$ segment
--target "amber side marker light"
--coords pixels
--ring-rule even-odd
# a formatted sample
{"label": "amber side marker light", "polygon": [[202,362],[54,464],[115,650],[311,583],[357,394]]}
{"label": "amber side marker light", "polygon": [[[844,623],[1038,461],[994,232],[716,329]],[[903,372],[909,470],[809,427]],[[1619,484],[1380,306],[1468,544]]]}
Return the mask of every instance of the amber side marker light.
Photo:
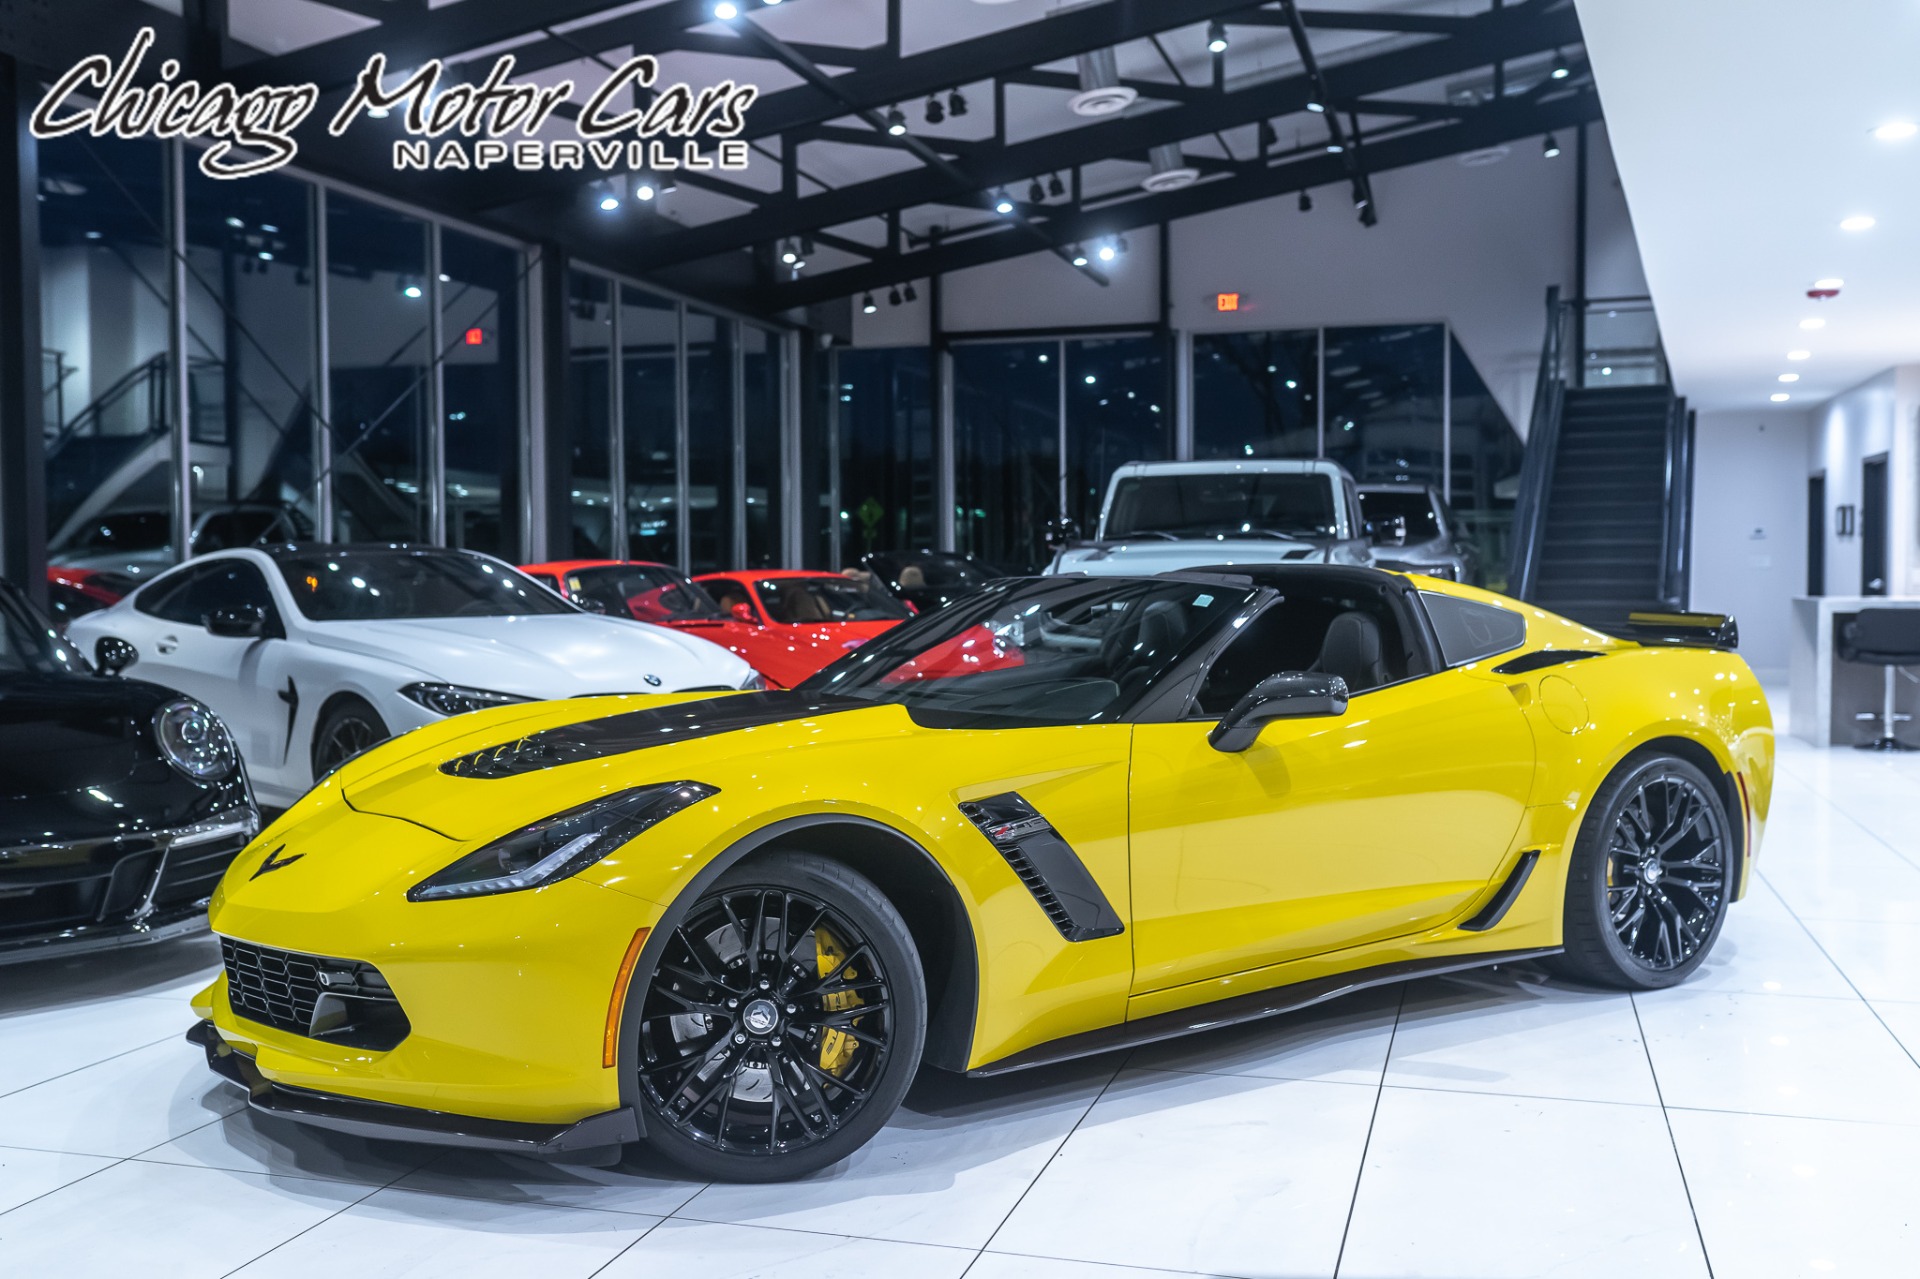
{"label": "amber side marker light", "polygon": [[606,1023],[603,1045],[603,1067],[610,1068],[617,1064],[618,1040],[621,1015],[626,993],[637,961],[650,932],[650,928],[644,927],[636,931],[619,967],[613,987]]}

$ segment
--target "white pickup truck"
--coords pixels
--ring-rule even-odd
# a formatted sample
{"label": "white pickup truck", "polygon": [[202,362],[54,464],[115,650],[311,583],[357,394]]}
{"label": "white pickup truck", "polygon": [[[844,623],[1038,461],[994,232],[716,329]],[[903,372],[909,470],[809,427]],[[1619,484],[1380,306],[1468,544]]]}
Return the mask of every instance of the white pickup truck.
{"label": "white pickup truck", "polygon": [[1354,480],[1338,463],[1324,460],[1129,462],[1113,474],[1093,541],[1062,541],[1047,571],[1099,575],[1147,575],[1184,568],[1239,563],[1321,562],[1354,565],[1373,564]]}

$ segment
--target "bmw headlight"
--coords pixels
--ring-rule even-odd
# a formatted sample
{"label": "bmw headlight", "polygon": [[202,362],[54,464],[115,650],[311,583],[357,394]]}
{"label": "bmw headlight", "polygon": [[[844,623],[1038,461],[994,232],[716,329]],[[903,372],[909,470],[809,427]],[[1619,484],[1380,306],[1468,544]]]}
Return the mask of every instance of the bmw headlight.
{"label": "bmw headlight", "polygon": [[423,682],[405,686],[400,691],[402,695],[418,704],[443,716],[452,716],[472,711],[535,700],[524,696],[443,683]]}
{"label": "bmw headlight", "polygon": [[238,769],[238,753],[224,724],[208,708],[194,701],[182,699],[166,703],[155,712],[153,724],[155,738],[160,753],[174,769],[195,782],[206,784],[225,780]]}
{"label": "bmw headlight", "polygon": [[481,848],[417,884],[406,895],[415,902],[490,895],[538,888],[577,874],[660,821],[719,792],[717,788],[694,782],[675,782],[633,789],[600,799],[524,827]]}

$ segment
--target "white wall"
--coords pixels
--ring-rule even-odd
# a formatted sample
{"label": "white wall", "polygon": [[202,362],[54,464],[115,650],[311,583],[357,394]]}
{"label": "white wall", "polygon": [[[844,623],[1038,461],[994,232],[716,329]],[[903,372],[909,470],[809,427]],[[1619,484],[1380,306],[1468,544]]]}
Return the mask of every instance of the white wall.
{"label": "white wall", "polygon": [[[1566,133],[1560,158],[1545,159],[1538,138],[1521,139],[1499,163],[1471,168],[1452,158],[1377,175],[1373,180],[1379,223],[1370,229],[1359,226],[1344,186],[1320,188],[1312,212],[1301,213],[1293,194],[1177,222],[1172,227],[1171,298],[1174,327],[1195,332],[1448,321],[1516,427],[1524,433],[1543,334],[1545,288],[1554,282],[1570,293],[1574,261],[1575,137]],[[1034,254],[954,274],[945,280],[945,329],[1070,328],[1092,324],[1154,324],[1158,321],[1157,233],[1150,228],[1129,232],[1130,250],[1104,289],[1048,255]],[[1602,126],[1590,129],[1589,292],[1595,296],[1645,293],[1638,253]],[[871,346],[925,342],[928,331],[928,286],[919,282],[920,304],[892,308],[881,293],[876,315],[855,317],[855,344]],[[1243,309],[1226,315],[1215,310],[1215,294],[1239,291]]]}
{"label": "white wall", "polygon": [[1915,422],[1920,415],[1920,365],[1908,365],[1889,370],[1836,397],[1818,410],[1804,470],[1809,474],[1824,470],[1827,476],[1827,594],[1857,595],[1861,584],[1861,542],[1859,536],[1840,537],[1834,513],[1841,505],[1860,506],[1863,460],[1882,454],[1888,455],[1890,496],[1889,595],[1920,595],[1920,555],[1915,546],[1920,534],[1920,443]]}
{"label": "white wall", "polygon": [[1691,607],[1735,615],[1741,630],[1741,653],[1765,682],[1785,683],[1789,662],[1790,600],[1806,590],[1806,511],[1807,457],[1814,432],[1810,413],[1770,411],[1701,412],[1697,417],[1692,546]]}

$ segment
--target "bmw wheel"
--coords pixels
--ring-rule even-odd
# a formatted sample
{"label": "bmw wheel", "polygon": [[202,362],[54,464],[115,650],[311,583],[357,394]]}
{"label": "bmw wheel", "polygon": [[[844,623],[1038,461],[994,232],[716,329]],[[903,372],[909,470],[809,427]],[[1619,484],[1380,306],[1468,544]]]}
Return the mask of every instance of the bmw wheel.
{"label": "bmw wheel", "polygon": [[928,1014],[919,956],[903,919],[871,882],[839,863],[804,854],[776,854],[736,867],[696,901],[667,941],[639,1004],[637,1081],[648,1141],[673,1160],[708,1180],[771,1181],[802,1175],[839,1161],[868,1141],[897,1109],[919,1065]]}
{"label": "bmw wheel", "polygon": [[1567,880],[1564,953],[1555,966],[1569,977],[1623,989],[1659,989],[1680,983],[1703,963],[1722,927],[1733,890],[1738,846],[1717,788],[1696,765],[1666,754],[1632,757],[1598,790],[1576,842]]}
{"label": "bmw wheel", "polygon": [[313,777],[316,782],[364,751],[386,740],[391,734],[375,710],[360,698],[348,697],[334,702],[322,716],[315,730],[311,756]]}

